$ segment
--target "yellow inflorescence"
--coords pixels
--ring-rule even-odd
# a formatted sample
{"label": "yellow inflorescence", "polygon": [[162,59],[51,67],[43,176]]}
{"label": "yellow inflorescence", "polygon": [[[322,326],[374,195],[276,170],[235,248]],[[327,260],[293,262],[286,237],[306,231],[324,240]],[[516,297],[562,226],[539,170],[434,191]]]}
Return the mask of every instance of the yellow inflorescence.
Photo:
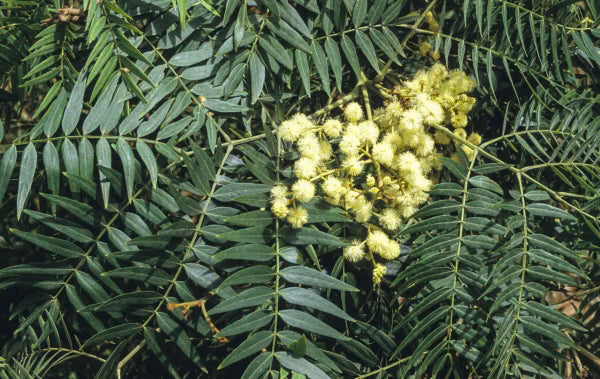
{"label": "yellow inflorescence", "polygon": [[[410,217],[427,200],[435,178],[434,171],[441,169],[436,144],[451,153],[446,146],[455,138],[466,140],[475,145],[481,144],[481,135],[475,134],[467,135],[464,128],[467,124],[467,115],[474,103],[475,99],[464,94],[474,89],[475,82],[461,71],[448,71],[442,64],[436,64],[428,70],[419,72],[413,79],[394,89],[395,99],[381,109],[376,110],[374,120],[365,120],[362,107],[357,103],[347,104],[344,109],[344,122],[331,119],[318,126],[302,114],[297,114],[281,124],[277,133],[282,140],[293,143],[301,156],[294,163],[295,182],[289,187],[279,184],[271,190],[271,210],[276,217],[287,220],[292,227],[299,228],[310,220],[304,205],[318,195],[331,204],[344,207],[353,216],[354,220],[367,228],[367,237],[363,241],[355,240],[351,246],[345,248],[343,254],[346,260],[355,263],[365,258],[374,266],[373,281],[377,285],[387,270],[378,261],[396,259],[400,254],[400,245],[387,234],[398,230],[404,220]],[[454,127],[454,135],[449,135],[432,127],[446,125]],[[475,152],[467,146],[456,144],[470,160]]]}

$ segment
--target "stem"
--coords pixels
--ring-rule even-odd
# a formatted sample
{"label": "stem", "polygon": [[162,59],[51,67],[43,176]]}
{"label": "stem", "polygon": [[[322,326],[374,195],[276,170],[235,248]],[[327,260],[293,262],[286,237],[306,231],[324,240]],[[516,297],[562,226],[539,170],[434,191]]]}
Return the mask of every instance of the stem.
{"label": "stem", "polygon": [[366,378],[387,370],[407,361],[411,359],[412,357],[413,356],[410,356],[400,359],[393,363],[375,370],[363,375],[357,377],[354,379],[359,379]]}
{"label": "stem", "polygon": [[[275,286],[274,293],[275,297],[274,304],[273,338],[272,342],[271,353],[273,358],[276,349],[277,341],[279,310],[280,275],[280,251],[279,228],[280,226],[278,218],[275,218],[275,260],[276,258],[275,266],[276,270],[275,275]],[[278,136],[277,143],[276,174],[277,182],[280,180],[280,168],[281,146],[281,138]],[[273,359],[271,359],[271,364],[270,369],[272,369]]]}

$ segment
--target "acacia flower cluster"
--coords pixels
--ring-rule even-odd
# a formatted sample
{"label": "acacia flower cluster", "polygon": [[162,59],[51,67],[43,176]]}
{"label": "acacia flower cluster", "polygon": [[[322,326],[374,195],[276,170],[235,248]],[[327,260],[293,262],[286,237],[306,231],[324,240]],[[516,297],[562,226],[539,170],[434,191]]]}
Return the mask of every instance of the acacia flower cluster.
{"label": "acacia flower cluster", "polygon": [[[467,134],[465,128],[468,122],[467,116],[475,103],[475,98],[467,95],[476,85],[475,80],[459,70],[448,71],[444,65],[437,63],[428,70],[419,71],[411,81],[405,82],[403,86],[395,87],[394,92],[400,99],[411,98],[413,106],[421,113],[425,115],[424,109],[435,109],[442,107],[444,115],[441,125],[449,126],[453,128],[455,136],[465,139],[475,145],[479,145],[483,138],[477,133]],[[442,145],[449,145],[453,140],[438,129],[434,134],[435,143]],[[459,144],[460,148],[469,160],[473,159],[474,152],[471,148],[465,145]],[[457,154],[451,154],[451,158],[458,160]]]}
{"label": "acacia flower cluster", "polygon": [[[433,125],[453,125],[455,135],[466,138],[467,115],[475,100],[465,94],[474,88],[473,80],[460,71],[448,71],[442,64],[436,64],[430,70],[418,72],[414,79],[394,89],[395,100],[375,112],[373,120],[365,119],[362,107],[357,103],[348,103],[344,109],[344,122],[332,118],[317,126],[304,114],[297,114],[279,126],[278,135],[282,140],[293,144],[300,155],[294,164],[295,181],[289,186],[278,184],[271,189],[271,210],[276,217],[286,220],[293,228],[299,228],[311,220],[304,205],[318,195],[332,205],[343,207],[351,214],[356,222],[366,227],[366,238],[357,239],[344,249],[345,260],[356,263],[366,258],[373,266],[373,279],[375,284],[379,284],[387,268],[379,262],[396,259],[400,254],[400,244],[389,236],[427,200],[433,183],[433,173],[441,168],[435,144],[448,145],[452,140],[443,133],[431,133]],[[468,137],[475,145],[481,141],[481,137],[473,134]],[[463,149],[468,157],[474,154]]]}

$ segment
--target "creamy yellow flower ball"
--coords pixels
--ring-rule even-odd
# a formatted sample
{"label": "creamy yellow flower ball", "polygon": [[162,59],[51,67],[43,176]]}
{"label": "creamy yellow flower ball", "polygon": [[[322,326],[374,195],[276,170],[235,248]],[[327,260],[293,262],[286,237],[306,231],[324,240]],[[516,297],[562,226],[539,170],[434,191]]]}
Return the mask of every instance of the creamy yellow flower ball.
{"label": "creamy yellow flower ball", "polygon": [[344,110],[344,115],[346,120],[350,122],[354,123],[358,122],[363,119],[364,116],[362,108],[359,104],[355,102],[350,102],[352,103],[347,104]]}
{"label": "creamy yellow flower ball", "polygon": [[315,187],[313,183],[308,181],[309,180],[301,179],[292,185],[292,193],[295,199],[301,202],[307,202],[311,200],[315,195]]}

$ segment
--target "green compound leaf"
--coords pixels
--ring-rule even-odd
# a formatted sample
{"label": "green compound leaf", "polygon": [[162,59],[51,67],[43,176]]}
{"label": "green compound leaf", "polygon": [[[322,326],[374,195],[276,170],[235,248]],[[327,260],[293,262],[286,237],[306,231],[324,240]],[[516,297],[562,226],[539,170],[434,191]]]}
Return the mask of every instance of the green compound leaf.
{"label": "green compound leaf", "polygon": [[267,226],[271,225],[273,221],[273,216],[270,212],[262,210],[256,210],[228,217],[224,221],[228,224],[233,225],[250,227]]}
{"label": "green compound leaf", "polygon": [[329,96],[331,93],[329,75],[326,55],[323,49],[319,43],[314,40],[311,44],[310,50],[314,64],[321,79],[325,91]]}
{"label": "green compound leaf", "polygon": [[273,239],[273,232],[269,229],[265,227],[259,226],[255,226],[257,227],[252,227],[218,234],[217,237],[228,241],[251,243],[270,243]]}
{"label": "green compound leaf", "polygon": [[[362,52],[366,56],[368,61],[373,68],[379,73],[380,71],[376,53],[373,44],[367,35],[361,31],[357,30],[355,36],[357,44]],[[359,0],[359,1],[367,2],[363,0]]]}
{"label": "green compound leaf", "polygon": [[36,173],[37,161],[37,152],[33,143],[29,143],[25,149],[22,156],[19,177],[17,199],[17,218],[20,218],[24,208],[26,200],[30,193],[34,177]]}
{"label": "green compound leaf", "polygon": [[251,288],[240,293],[223,301],[209,311],[208,314],[211,315],[249,307],[261,305],[273,297],[273,291],[270,287],[260,286]]}
{"label": "green compound leaf", "polygon": [[293,327],[299,328],[310,332],[334,338],[340,340],[349,340],[349,338],[345,336],[327,324],[315,317],[307,313],[296,310],[279,310],[279,315],[285,323]]}
{"label": "green compound leaf", "polygon": [[271,366],[273,354],[270,352],[263,352],[254,359],[248,366],[242,375],[241,379],[256,379],[261,378],[266,371]]}
{"label": "green compound leaf", "polygon": [[357,53],[354,44],[350,38],[343,34],[341,44],[343,52],[349,62],[352,69],[358,81],[362,80],[361,79],[361,72],[360,65]]}
{"label": "green compound leaf", "polygon": [[[52,193],[52,194],[57,195],[60,184],[60,162],[58,156],[58,152],[56,148],[52,142],[48,141],[44,146],[43,157],[44,167],[48,181],[48,187]],[[56,212],[56,209],[53,209],[53,212]]]}
{"label": "green compound leaf", "polygon": [[79,75],[78,79],[74,86],[66,106],[62,122],[62,128],[65,135],[70,135],[76,127],[81,116],[81,112],[83,104],[83,101],[86,84],[86,75],[83,70]]}
{"label": "green compound leaf", "polygon": [[299,228],[297,229],[285,227],[280,232],[280,236],[288,243],[296,245],[302,245],[317,244],[329,246],[349,246],[350,244],[344,242],[337,237],[327,233],[310,228]]}
{"label": "green compound leaf", "polygon": [[15,145],[12,145],[8,150],[3,153],[2,159],[0,162],[0,200],[3,200],[3,198],[15,167],[17,159],[17,150]]}
{"label": "green compound leaf", "polygon": [[353,321],[355,320],[342,310],[328,300],[320,296],[312,290],[296,287],[289,287],[281,290],[280,293],[284,300],[292,304],[313,308],[333,315],[349,321]]}
{"label": "green compound leaf", "polygon": [[263,35],[259,40],[259,44],[261,48],[265,50],[265,52],[288,69],[291,70],[293,69],[293,63],[292,59],[287,53],[286,49],[273,37],[269,35]]}
{"label": "green compound leaf", "polygon": [[261,328],[267,325],[273,320],[274,314],[264,311],[257,311],[247,315],[240,319],[228,325],[219,332],[215,337],[237,335],[242,333],[247,332]]}
{"label": "green compound leaf", "polygon": [[250,336],[235,349],[223,360],[219,366],[219,369],[222,369],[261,350],[270,344],[273,339],[273,333],[270,331],[262,331]]}
{"label": "green compound leaf", "polygon": [[281,270],[280,275],[287,281],[293,283],[307,285],[315,287],[336,289],[342,291],[350,291],[354,292],[359,290],[347,284],[324,273],[304,266],[292,266]]}
{"label": "green compound leaf", "polygon": [[497,193],[501,195],[503,194],[503,191],[499,184],[485,176],[474,176],[470,178],[469,177],[469,182],[473,185],[477,187],[486,189]]}
{"label": "green compound leaf", "polygon": [[215,193],[213,197],[215,199],[222,202],[228,202],[235,201],[235,199],[244,196],[259,194],[270,192],[272,186],[268,185],[261,184],[245,183],[230,183],[218,189]]}
{"label": "green compound leaf", "polygon": [[219,286],[219,288],[225,288],[228,286],[232,286],[242,284],[260,283],[264,283],[269,281],[275,276],[275,271],[270,267],[259,265],[248,267],[236,272],[225,279]]}
{"label": "green compound leaf", "polygon": [[97,305],[95,309],[97,311],[122,311],[126,309],[148,309],[155,306],[155,304],[161,300],[162,296],[160,293],[152,291],[136,291],[134,292],[122,294],[111,298]]}
{"label": "green compound leaf", "polygon": [[71,242],[39,234],[25,232],[14,229],[10,229],[10,231],[19,237],[29,242],[46,250],[68,258],[80,258],[84,254],[83,250]]}
{"label": "green compound leaf", "polygon": [[127,323],[118,325],[102,331],[98,333],[87,339],[82,348],[90,347],[108,340],[112,341],[113,340],[129,336],[141,330],[141,325],[136,323]]}
{"label": "green compound leaf", "polygon": [[531,214],[537,216],[568,219],[570,220],[577,221],[577,217],[576,217],[565,211],[559,208],[543,203],[534,203],[526,206],[526,210]]}
{"label": "green compound leaf", "polygon": [[249,60],[250,79],[251,87],[251,104],[255,104],[259,97],[262,91],[265,79],[265,67],[257,54],[253,54]]}
{"label": "green compound leaf", "polygon": [[235,246],[217,253],[212,257],[217,261],[232,259],[255,261],[265,262],[274,259],[275,256],[273,250],[270,246],[259,244],[243,244],[245,245]]}
{"label": "green compound leaf", "polygon": [[298,71],[301,77],[302,82],[305,90],[309,98],[311,93],[310,80],[310,68],[308,62],[308,57],[307,53],[301,50],[295,50],[295,57]]}
{"label": "green compound leaf", "polygon": [[466,177],[466,167],[460,163],[452,159],[448,158],[441,157],[437,157],[438,160],[453,174],[459,179],[465,179]]}
{"label": "green compound leaf", "polygon": [[173,320],[169,314],[162,312],[157,312],[156,316],[161,332],[167,334],[169,337],[174,339],[175,343],[182,353],[196,365],[205,370],[204,364],[202,362],[203,356],[198,350],[188,335],[187,330],[182,328],[177,322]]}
{"label": "green compound leaf", "polygon": [[281,364],[281,365],[289,369],[307,376],[308,378],[315,379],[325,379],[330,378],[327,374],[315,365],[303,358],[298,358],[291,355],[286,352],[278,352],[274,354],[276,358]]}
{"label": "green compound leaf", "polygon": [[121,268],[109,271],[102,274],[104,276],[129,279],[139,281],[158,286],[164,286],[170,284],[171,278],[168,273],[161,269],[155,269],[148,267],[127,267],[125,268]]}
{"label": "green compound leaf", "polygon": [[121,160],[123,166],[125,179],[126,189],[129,201],[132,201],[133,197],[133,192],[135,173],[135,163],[133,153],[129,144],[125,139],[119,138],[117,142],[117,151]]}
{"label": "green compound leaf", "polygon": [[331,38],[327,38],[324,44],[328,59],[334,75],[336,82],[337,89],[341,89],[342,83],[342,64],[340,52],[339,48],[336,42]]}
{"label": "green compound leaf", "polygon": [[552,322],[556,322],[560,324],[565,327],[584,332],[588,331],[586,328],[580,325],[574,320],[568,316],[548,306],[543,305],[539,303],[533,302],[526,302],[526,309],[531,313],[542,318]]}

